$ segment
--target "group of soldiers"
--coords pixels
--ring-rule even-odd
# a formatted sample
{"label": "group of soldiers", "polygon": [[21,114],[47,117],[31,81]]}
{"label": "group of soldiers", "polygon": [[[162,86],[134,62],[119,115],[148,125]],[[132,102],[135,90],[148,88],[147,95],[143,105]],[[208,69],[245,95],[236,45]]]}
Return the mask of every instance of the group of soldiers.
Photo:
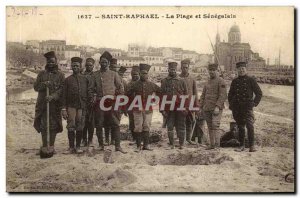
{"label": "group of soldiers", "polygon": [[[196,80],[189,73],[190,60],[186,59],[181,61],[181,74],[177,74],[178,62],[168,62],[168,76],[162,80],[161,87],[149,80],[149,71],[152,66],[142,63],[131,68],[131,81],[127,82],[123,79],[126,68],[121,66],[117,72],[117,61],[107,50],[102,54],[99,61],[101,68],[97,71],[93,71],[95,61],[92,57],[85,60],[85,71],[83,71],[82,58],[73,56],[71,63],[73,74],[66,78],[63,73],[59,71],[55,54],[52,50],[44,55],[47,62],[45,69],[38,74],[34,87],[38,94],[34,124],[35,129],[42,135],[43,148],[47,146],[47,120],[49,125],[50,139],[49,143],[51,151],[55,152],[54,146],[56,135],[63,131],[62,118],[67,120],[69,147],[65,154],[82,153],[82,146],[90,146],[93,141],[94,129],[96,129],[99,150],[104,150],[104,146],[108,144],[114,144],[116,152],[127,153],[122,148],[120,142],[120,121],[123,114],[129,118],[129,129],[131,133],[136,146],[136,152],[143,150],[151,151],[149,144],[149,135],[153,113],[153,108],[146,109],[148,96],[167,96],[168,100],[175,96],[186,95],[190,98],[195,96],[194,104],[199,110],[189,110],[188,105],[184,106],[183,110],[179,108],[180,102],[179,96],[175,102],[175,109],[171,109],[170,105],[160,111],[164,119],[164,124],[168,132],[170,149],[175,149],[174,132],[174,126],[179,142],[179,149],[183,149],[186,143],[195,145],[192,138],[196,136],[200,143],[203,133],[203,120],[207,123],[209,135],[209,145],[206,149],[217,149],[220,145],[220,137],[219,130],[222,113],[227,96],[226,82],[219,76],[217,64],[208,64],[209,80],[204,84],[202,96],[198,99]],[[256,151],[254,144],[254,121],[253,108],[259,104],[262,96],[262,92],[255,79],[247,75],[246,62],[240,62],[236,64],[238,77],[232,81],[228,95],[229,107],[238,126],[240,147],[236,151],[245,151],[245,125],[247,130],[250,148],[250,152]],[[134,108],[130,110],[126,108],[114,109],[107,111],[101,109],[99,104],[102,97],[111,96],[126,95],[130,99],[140,95],[142,102],[142,109]],[[112,107],[116,102],[115,97],[104,100],[104,107]],[[50,113],[46,113],[46,103],[50,104]],[[104,141],[103,128],[105,132],[105,144]],[[49,90],[49,95],[46,95],[46,90]]]}

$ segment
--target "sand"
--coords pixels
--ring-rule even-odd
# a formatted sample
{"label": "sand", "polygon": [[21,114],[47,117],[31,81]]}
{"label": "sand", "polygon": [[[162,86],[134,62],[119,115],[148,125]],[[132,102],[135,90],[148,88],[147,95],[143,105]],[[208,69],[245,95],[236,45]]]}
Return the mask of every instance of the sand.
{"label": "sand", "polygon": [[[57,154],[53,158],[47,159],[41,159],[36,154],[41,144],[40,136],[32,127],[34,115],[34,100],[29,100],[17,102],[11,102],[7,104],[7,171],[7,192],[14,192],[153,192],[294,192],[294,106],[293,102],[275,97],[270,95],[265,96],[260,105],[255,111],[255,124],[258,152],[252,153],[247,151],[240,153],[235,152],[233,148],[224,148],[214,151],[206,151],[204,147],[188,146],[182,150],[177,149],[168,150],[168,142],[165,130],[160,130],[161,120],[158,114],[153,120],[153,131],[160,131],[163,140],[150,145],[155,151],[143,151],[139,153],[134,152],[134,146],[130,146],[128,141],[122,141],[122,147],[129,153],[123,154],[114,151],[114,146],[107,146],[103,152],[93,150],[80,155],[66,155],[62,154],[68,147],[66,130],[57,136],[56,147]],[[228,131],[229,123],[232,119],[231,113],[227,108],[224,112],[221,124],[222,131]],[[122,132],[126,131],[126,117],[122,121]]]}

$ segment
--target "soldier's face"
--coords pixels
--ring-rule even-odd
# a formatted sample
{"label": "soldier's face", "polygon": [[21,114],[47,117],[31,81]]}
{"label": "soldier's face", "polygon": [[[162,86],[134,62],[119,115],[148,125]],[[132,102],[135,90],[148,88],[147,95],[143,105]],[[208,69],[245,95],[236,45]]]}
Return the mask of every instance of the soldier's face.
{"label": "soldier's face", "polygon": [[169,72],[169,76],[173,77],[176,76],[176,68],[169,68],[168,71]]}
{"label": "soldier's face", "polygon": [[245,76],[247,73],[246,67],[239,67],[238,69],[237,67],[238,75],[239,76]]}
{"label": "soldier's face", "polygon": [[181,69],[183,74],[187,74],[189,70],[189,65],[185,63],[186,64],[182,64]]}
{"label": "soldier's face", "polygon": [[109,68],[110,68],[110,70],[117,72],[117,64],[111,64]]}
{"label": "soldier's face", "polygon": [[139,73],[137,72],[133,72],[131,75],[133,81],[135,81],[139,80]]}
{"label": "soldier's face", "polygon": [[215,78],[217,75],[217,70],[211,69],[209,69],[209,74],[210,78]]}
{"label": "soldier's face", "polygon": [[146,71],[141,71],[140,78],[143,82],[144,81],[148,80],[148,72]]}
{"label": "soldier's face", "polygon": [[89,72],[93,71],[94,65],[92,62],[87,62],[85,65],[86,71]]}
{"label": "soldier's face", "polygon": [[71,66],[74,74],[78,74],[80,71],[81,67],[81,63],[77,62],[72,62]]}
{"label": "soldier's face", "polygon": [[47,66],[49,69],[53,69],[57,64],[57,62],[56,58],[51,58],[47,59]]}
{"label": "soldier's face", "polygon": [[107,69],[109,65],[109,63],[107,59],[103,58],[100,60],[101,69]]}

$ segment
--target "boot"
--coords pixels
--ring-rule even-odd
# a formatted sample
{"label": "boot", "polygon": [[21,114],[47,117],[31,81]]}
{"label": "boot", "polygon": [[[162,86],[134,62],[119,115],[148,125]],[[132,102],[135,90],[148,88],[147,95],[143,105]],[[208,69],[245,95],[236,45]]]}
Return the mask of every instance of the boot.
{"label": "boot", "polygon": [[75,131],[68,131],[68,136],[69,144],[69,148],[74,149],[75,145],[74,140],[75,142]]}
{"label": "boot", "polygon": [[254,146],[250,146],[249,151],[250,152],[256,152],[257,150]]}
{"label": "boot", "polygon": [[245,150],[245,146],[240,146],[239,148],[234,150],[234,151],[239,152],[241,152]]}
{"label": "boot", "polygon": [[144,142],[143,146],[143,150],[153,151],[154,150],[150,148],[149,145],[149,134],[150,136],[149,131],[144,131],[143,133],[142,131],[143,138],[143,142]]}
{"label": "boot", "polygon": [[115,150],[116,151],[118,151],[124,154],[128,153],[125,151],[119,146],[120,147],[116,147]]}
{"label": "boot", "polygon": [[137,148],[135,152],[140,152],[141,150],[141,135],[142,133],[141,132],[137,132],[135,138],[136,138],[136,142]]}
{"label": "boot", "polygon": [[96,131],[96,137],[97,135],[99,145],[98,150],[104,150],[103,137],[103,133],[102,128],[97,128]]}
{"label": "boot", "polygon": [[173,149],[175,148],[174,143],[174,132],[172,131],[168,131],[168,134],[169,142],[172,150]]}

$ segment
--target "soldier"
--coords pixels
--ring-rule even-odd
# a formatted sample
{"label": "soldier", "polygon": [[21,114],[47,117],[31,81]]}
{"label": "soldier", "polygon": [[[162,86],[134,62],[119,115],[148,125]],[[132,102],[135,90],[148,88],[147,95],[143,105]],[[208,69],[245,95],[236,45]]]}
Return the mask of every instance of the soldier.
{"label": "soldier", "polygon": [[[140,79],[140,74],[139,76],[140,71],[139,66],[133,66],[131,72],[131,78],[132,78],[130,82],[128,83],[127,87],[128,91],[132,85],[137,81]],[[127,111],[127,112],[129,119],[129,129],[132,135],[133,141],[136,141],[136,136],[134,130],[134,121],[133,112],[131,111]],[[129,98],[133,98],[135,96],[133,95],[128,95]]]}
{"label": "soldier", "polygon": [[[151,97],[154,92],[156,95],[160,95],[160,87],[158,86],[154,83],[149,81],[148,78],[148,73],[150,69],[151,66],[146,64],[141,64],[139,65],[140,69],[140,80],[137,81],[130,86],[128,91],[127,92],[127,96],[131,97],[133,96],[135,97],[140,96],[142,100],[142,109],[135,108],[132,110],[134,119],[134,131],[136,135],[137,151],[138,152],[142,149],[152,151],[152,150],[149,146],[149,136],[151,123],[153,112],[152,108],[146,109],[147,102],[148,101],[148,97]],[[141,148],[141,142],[143,139],[143,148]]]}
{"label": "soldier", "polygon": [[[88,78],[80,73],[82,60],[80,57],[71,57],[71,66],[74,73],[65,79],[62,101],[63,108],[62,109],[62,114],[63,118],[67,120],[67,125],[69,145],[69,149],[64,154],[80,153],[84,152],[80,149],[80,145],[82,138],[82,133],[85,121],[86,111],[86,106],[88,99],[89,94],[88,91],[92,92],[92,85]],[[76,145],[73,144],[76,138]]]}
{"label": "soldier", "polygon": [[126,93],[127,83],[125,79],[124,80],[124,75],[127,69],[127,68],[123,66],[122,65],[118,71],[118,73],[120,77],[123,84],[125,93]]}
{"label": "soldier", "polygon": [[[94,131],[94,116],[93,107],[89,100],[87,102],[86,115],[84,128],[83,129],[83,133],[82,140],[83,146],[86,146],[92,144],[92,142]],[[85,68],[85,72],[82,74],[84,75],[91,81],[92,79],[93,71],[95,60],[92,58],[88,58],[86,59]]]}
{"label": "soldier", "polygon": [[111,61],[109,68],[112,72],[113,71],[117,72],[118,65],[117,64],[117,59],[116,58],[112,58]]}
{"label": "soldier", "polygon": [[[47,62],[44,70],[39,73],[36,80],[34,84],[34,90],[38,92],[37,102],[35,108],[35,112],[34,127],[38,133],[41,133],[43,147],[47,147],[47,102],[49,102],[50,107],[49,118],[50,124],[49,122],[50,130],[50,139],[49,146],[50,144],[49,152],[55,152],[54,147],[55,139],[57,134],[63,131],[62,123],[61,110],[61,102],[60,100],[63,88],[64,78],[65,80],[64,74],[58,70],[57,59],[53,50],[44,54]],[[47,86],[49,89],[49,97],[46,96],[46,92]]]}
{"label": "soldier", "polygon": [[[229,107],[238,126],[239,132],[239,137],[240,147],[237,151],[244,151],[245,147],[245,127],[246,125],[248,135],[249,147],[250,147],[249,152],[255,152],[256,150],[254,146],[254,119],[253,108],[258,105],[262,97],[262,92],[259,86],[254,78],[248,76],[246,68],[247,64],[246,62],[237,62],[236,65],[238,72],[238,77],[233,80],[231,84],[228,97],[229,103]],[[253,93],[256,96],[253,100]]]}
{"label": "soldier", "polygon": [[[107,96],[115,96],[119,95],[124,94],[124,88],[120,79],[117,73],[108,69],[112,58],[111,54],[106,51],[100,56],[100,63],[101,67],[99,71],[95,72],[93,78],[94,87],[93,102],[99,102],[102,97]],[[103,137],[102,129],[104,125],[104,123],[108,123],[111,127],[112,133],[115,139],[115,150],[123,153],[127,153],[120,147],[120,112],[115,110],[105,111],[98,106],[95,112],[95,119],[96,133],[98,140],[100,150],[104,150]],[[106,99],[106,106],[108,109],[108,106],[114,107],[115,99]]]}
{"label": "soldier", "polygon": [[206,149],[214,149],[220,146],[219,127],[222,114],[222,110],[224,109],[224,103],[227,98],[226,86],[224,80],[218,76],[218,64],[209,64],[208,68],[209,72],[210,79],[205,83],[200,100],[200,107],[201,111],[203,111],[205,119],[206,120],[209,132],[210,146]]}
{"label": "soldier", "polygon": [[[198,106],[198,95],[197,90],[196,81],[189,73],[189,69],[190,61],[189,59],[185,59],[181,61],[181,74],[178,76],[180,77],[185,81],[187,85],[189,98],[191,99],[191,97],[195,97],[195,105],[193,106]],[[188,114],[186,118],[186,139],[188,143],[193,145],[194,144],[191,140],[193,131],[192,132],[193,125],[196,121],[195,116],[195,112],[188,111]]]}
{"label": "soldier", "polygon": [[[179,137],[179,143],[180,149],[183,149],[185,140],[186,132],[186,124],[185,126],[187,112],[186,110],[182,111],[180,111],[176,109],[169,109],[168,107],[161,111],[162,114],[165,118],[167,126],[168,132],[169,142],[172,150],[173,148],[174,150],[174,134],[173,130],[175,126],[175,128],[177,133]],[[177,63],[175,62],[169,62],[168,65],[168,70],[169,74],[168,77],[162,80],[161,85],[162,96],[166,95],[169,101],[173,96],[177,96],[176,102],[175,106],[178,107],[180,103],[180,99],[179,96],[184,95],[188,95],[188,89],[186,84],[185,81],[178,77],[176,72],[177,68]]]}
{"label": "soldier", "polygon": [[[112,133],[111,132],[111,127],[109,126],[105,123],[104,124],[105,140],[105,145],[115,144],[114,138]],[[111,71],[118,72],[117,70],[118,66],[117,64],[117,60],[116,58],[112,58],[110,63],[109,68]],[[111,142],[109,141],[109,137],[111,134]]]}

